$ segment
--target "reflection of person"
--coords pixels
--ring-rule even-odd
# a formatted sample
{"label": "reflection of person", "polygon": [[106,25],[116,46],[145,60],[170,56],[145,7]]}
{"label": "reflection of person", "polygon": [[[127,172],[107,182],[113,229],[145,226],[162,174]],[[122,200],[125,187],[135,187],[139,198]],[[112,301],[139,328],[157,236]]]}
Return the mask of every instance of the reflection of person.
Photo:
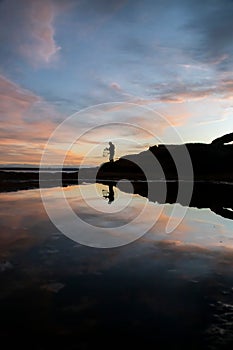
{"label": "reflection of person", "polygon": [[[109,189],[107,193],[108,194],[103,194],[103,197],[107,199],[108,197],[108,204],[111,204],[114,200],[114,194],[113,185],[111,184],[109,185]],[[101,191],[104,193],[106,193],[106,191],[104,190]]]}
{"label": "reflection of person", "polygon": [[110,140],[109,145],[109,149],[108,147],[109,153],[109,161],[111,162],[115,161],[112,159],[114,159],[115,151],[115,146]]}
{"label": "reflection of person", "polygon": [[113,185],[111,185],[113,184],[109,185],[109,193],[108,197],[109,199],[108,204],[111,204],[114,200],[114,194]]}

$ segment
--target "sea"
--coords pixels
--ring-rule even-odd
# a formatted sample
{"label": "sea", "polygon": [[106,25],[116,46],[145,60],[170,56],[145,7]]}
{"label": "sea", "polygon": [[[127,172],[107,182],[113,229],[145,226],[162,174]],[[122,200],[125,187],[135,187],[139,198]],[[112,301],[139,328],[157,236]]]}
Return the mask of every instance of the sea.
{"label": "sea", "polygon": [[134,193],[130,189],[122,191],[121,186],[86,182],[79,185],[38,189],[32,189],[0,193],[1,212],[0,231],[0,339],[7,340],[7,348],[12,348],[16,340],[25,349],[90,349],[98,347],[105,349],[142,347],[146,349],[232,349],[233,342],[233,221],[217,214],[210,208],[185,207],[178,203],[160,203]]}

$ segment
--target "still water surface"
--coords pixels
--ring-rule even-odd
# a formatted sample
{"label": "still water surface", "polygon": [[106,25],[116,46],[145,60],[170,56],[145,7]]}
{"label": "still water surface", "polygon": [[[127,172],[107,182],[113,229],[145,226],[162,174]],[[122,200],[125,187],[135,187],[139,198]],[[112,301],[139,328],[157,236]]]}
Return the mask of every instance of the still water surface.
{"label": "still water surface", "polygon": [[[69,238],[58,230],[50,220],[44,208],[39,189],[1,194],[0,249],[0,305],[1,319],[0,335],[7,338],[10,343],[14,336],[24,337],[24,345],[30,348],[30,343],[26,336],[30,333],[36,341],[34,349],[43,349],[52,348],[43,341],[47,335],[53,336],[54,348],[85,349],[101,344],[103,348],[117,348],[123,344],[128,346],[141,345],[148,348],[171,346],[176,349],[184,346],[193,349],[207,348],[220,349],[232,348],[233,339],[233,221],[217,215],[208,209],[187,208],[186,216],[179,224],[179,216],[174,218],[178,224],[175,230],[168,234],[165,229],[174,205],[153,203],[140,196],[122,192],[115,187],[109,198],[109,187],[99,184],[86,184],[79,186],[43,189],[44,194],[57,215],[69,226],[63,210],[64,192],[67,201],[75,214],[88,225],[76,226],[77,234],[73,238],[89,236],[88,228],[94,226],[98,242],[98,232],[105,228],[105,234],[121,240],[121,247],[102,249],[84,246]],[[145,234],[149,222],[149,230]],[[120,235],[116,234],[123,228]]]}

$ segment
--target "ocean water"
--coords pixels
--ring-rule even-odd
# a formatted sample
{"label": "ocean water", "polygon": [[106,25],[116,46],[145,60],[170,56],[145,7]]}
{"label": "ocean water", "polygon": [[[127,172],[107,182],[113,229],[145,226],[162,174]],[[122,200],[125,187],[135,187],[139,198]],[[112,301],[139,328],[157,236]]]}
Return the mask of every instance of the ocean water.
{"label": "ocean water", "polygon": [[[152,203],[146,198],[103,185],[87,183],[79,186],[1,193],[0,248],[0,336],[8,341],[8,346],[18,338],[27,349],[90,349],[94,347],[113,348],[139,346],[162,349],[169,346],[173,348],[208,349],[232,349],[233,342],[233,221],[217,215],[209,209],[185,208],[185,213],[179,204],[174,216],[174,204]],[[172,219],[173,230],[168,232],[167,228]],[[46,340],[48,335],[53,344]]]}

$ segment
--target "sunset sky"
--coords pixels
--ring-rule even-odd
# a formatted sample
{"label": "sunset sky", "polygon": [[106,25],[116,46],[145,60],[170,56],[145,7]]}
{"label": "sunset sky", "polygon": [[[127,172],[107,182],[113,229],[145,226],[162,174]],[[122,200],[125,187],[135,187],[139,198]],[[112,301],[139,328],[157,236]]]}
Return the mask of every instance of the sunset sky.
{"label": "sunset sky", "polygon": [[[184,142],[210,142],[215,138],[233,130],[233,0],[227,0],[73,0],[0,0],[0,36],[1,40],[0,63],[0,102],[1,164],[39,164],[44,147],[55,128],[63,122],[64,126],[49,147],[54,163],[60,163],[60,155],[68,150],[66,165],[79,165],[85,155],[84,163],[92,165],[103,162],[102,150],[111,139],[117,146],[117,157],[127,153],[138,152],[154,144],[179,142],[175,135],[177,131]],[[67,125],[66,118],[81,110]]]}

